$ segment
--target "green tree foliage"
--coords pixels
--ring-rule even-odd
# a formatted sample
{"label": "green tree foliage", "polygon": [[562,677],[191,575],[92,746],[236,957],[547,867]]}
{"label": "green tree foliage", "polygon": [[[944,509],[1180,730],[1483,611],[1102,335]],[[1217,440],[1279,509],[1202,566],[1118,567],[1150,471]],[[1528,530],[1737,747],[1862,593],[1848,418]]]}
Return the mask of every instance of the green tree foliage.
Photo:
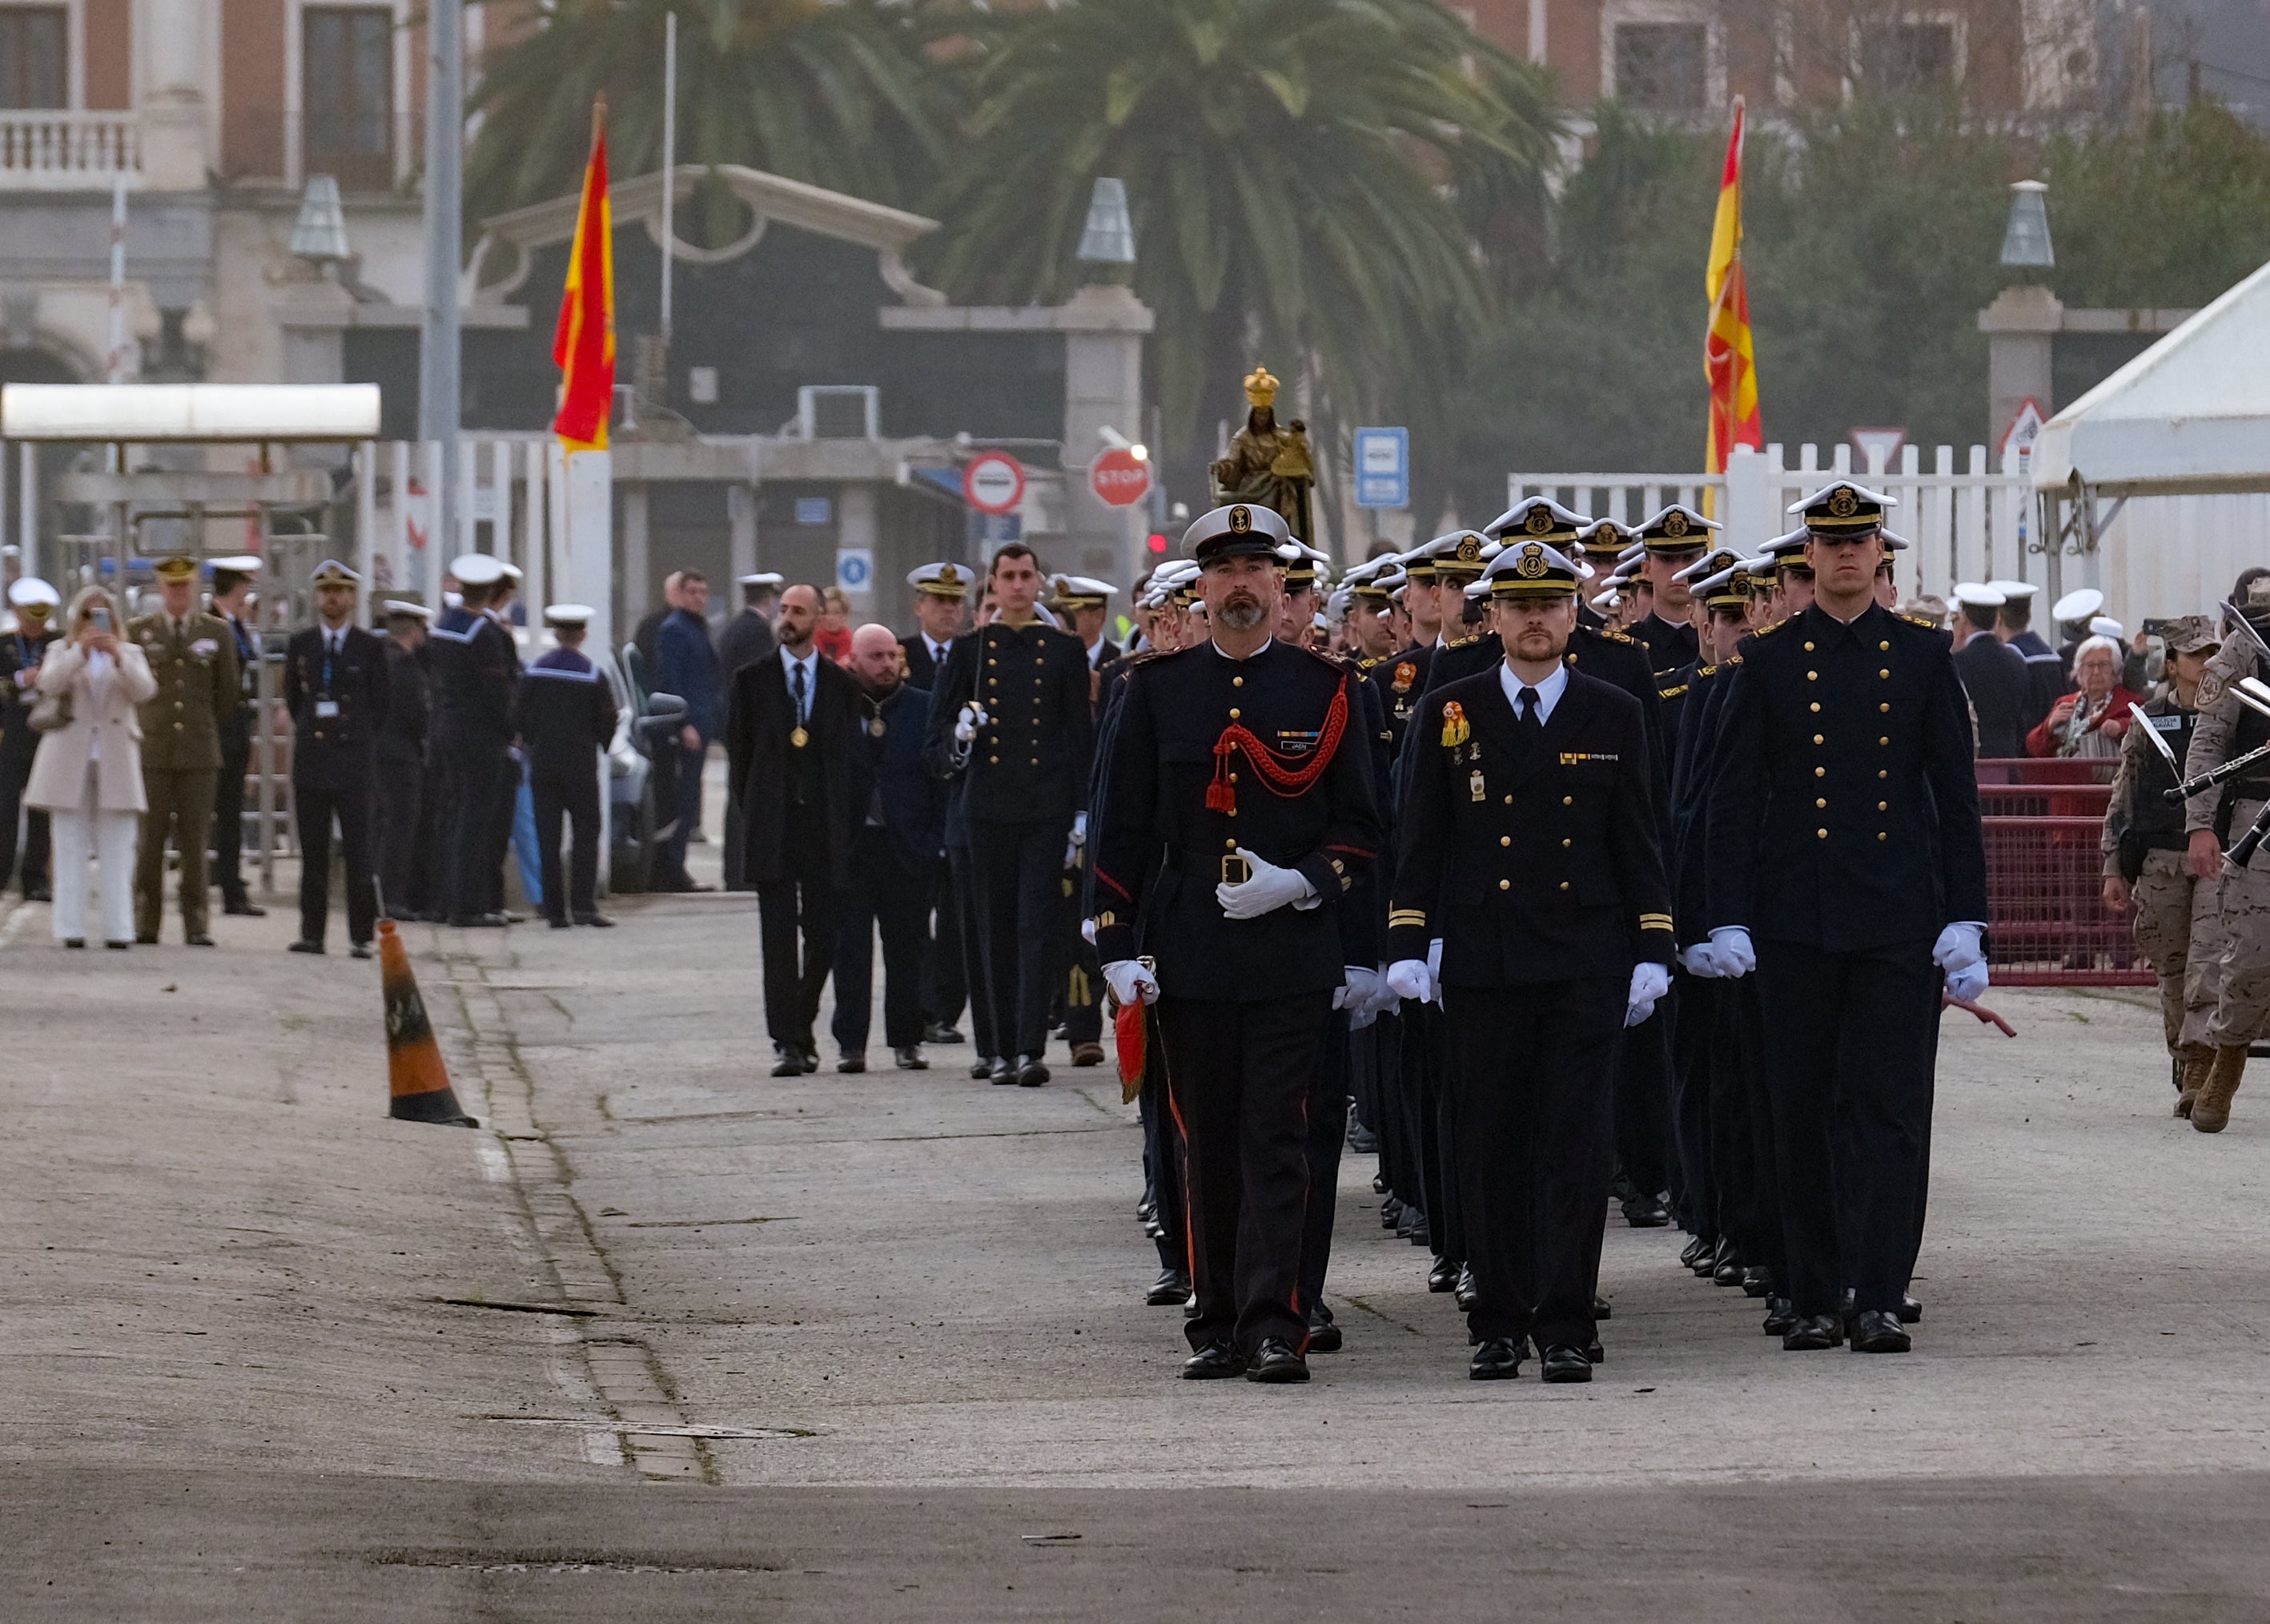
{"label": "green tree foliage", "polygon": [[2051,280],[2067,305],[2177,308],[2204,304],[2270,259],[2270,140],[2218,103],[2204,99],[2181,109],[2160,112],[2140,130],[2057,142],[2044,153],[2041,178],[2049,182],[2052,234],[2059,263]]}

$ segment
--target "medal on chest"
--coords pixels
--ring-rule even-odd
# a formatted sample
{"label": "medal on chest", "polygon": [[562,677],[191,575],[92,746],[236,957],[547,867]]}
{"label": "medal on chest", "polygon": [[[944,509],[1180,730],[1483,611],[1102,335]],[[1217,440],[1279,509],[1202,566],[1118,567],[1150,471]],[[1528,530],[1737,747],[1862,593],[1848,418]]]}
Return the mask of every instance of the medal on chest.
{"label": "medal on chest", "polygon": [[791,729],[789,738],[791,746],[799,749],[805,747],[809,741],[810,735],[805,728],[800,724]]}
{"label": "medal on chest", "polygon": [[1470,795],[1472,802],[1477,804],[1483,803],[1487,797],[1485,778],[1481,770],[1476,767],[1470,775]]}
{"label": "medal on chest", "polygon": [[878,714],[871,719],[867,728],[872,738],[881,738],[886,735],[886,719]]}

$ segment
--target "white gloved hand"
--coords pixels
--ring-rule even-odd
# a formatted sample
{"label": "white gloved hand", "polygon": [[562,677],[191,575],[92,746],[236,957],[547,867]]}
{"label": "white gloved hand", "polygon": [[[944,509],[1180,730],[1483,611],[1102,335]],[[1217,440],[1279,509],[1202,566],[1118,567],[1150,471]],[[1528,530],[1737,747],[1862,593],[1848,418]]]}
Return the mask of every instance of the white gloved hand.
{"label": "white gloved hand", "polygon": [[1386,975],[1386,985],[1398,999],[1407,998],[1422,1002],[1428,1000],[1434,994],[1434,978],[1426,961],[1407,958],[1396,961],[1389,967]]}
{"label": "white gloved hand", "polygon": [[1374,997],[1380,976],[1376,970],[1361,966],[1345,966],[1344,969],[1345,983],[1334,992],[1332,1007],[1354,1012],[1367,1009]]}
{"label": "white gloved hand", "polygon": [[1399,1006],[1403,997],[1389,983],[1386,965],[1377,967],[1372,990],[1369,1001],[1369,1012],[1375,1017],[1392,1012]]}
{"label": "white gloved hand", "polygon": [[1947,924],[1939,935],[1932,950],[1932,960],[1944,970],[1952,973],[1966,969],[1983,961],[1982,926],[1974,923],[1962,922]]}
{"label": "white gloved hand", "polygon": [[1307,879],[1296,871],[1279,867],[1239,847],[1235,853],[1250,865],[1250,877],[1241,884],[1218,884],[1216,890],[1217,901],[1228,918],[1248,921],[1302,900],[1312,890]]}
{"label": "white gloved hand", "polygon": [[967,745],[973,741],[978,730],[985,724],[989,718],[983,706],[974,701],[968,701],[962,706],[954,726],[953,736],[957,743]]}
{"label": "white gloved hand", "polygon": [[1989,971],[1984,962],[1981,961],[1947,973],[1945,980],[1946,990],[1950,997],[1966,1001],[1974,1001],[1986,991],[1989,984]]}
{"label": "white gloved hand", "polygon": [[1717,927],[1709,932],[1713,960],[1721,977],[1733,979],[1751,973],[1756,967],[1755,951],[1748,931],[1744,927]]}
{"label": "white gloved hand", "polygon": [[1630,980],[1625,1023],[1627,1027],[1638,1026],[1651,1017],[1658,1003],[1669,990],[1669,975],[1665,967],[1652,961],[1643,961],[1635,966]]}
{"label": "white gloved hand", "polygon": [[1095,945],[1098,932],[1095,921],[1093,917],[1085,919],[1081,922],[1080,933],[1083,939],[1090,947]]}
{"label": "white gloved hand", "polygon": [[1145,1004],[1154,1003],[1160,995],[1160,987],[1154,974],[1139,960],[1130,959],[1111,961],[1101,967],[1107,983],[1118,1004],[1124,1007],[1139,1002]]}
{"label": "white gloved hand", "polygon": [[1720,974],[1711,945],[1706,942],[1688,946],[1680,952],[1680,964],[1689,975],[1702,978],[1717,978]]}

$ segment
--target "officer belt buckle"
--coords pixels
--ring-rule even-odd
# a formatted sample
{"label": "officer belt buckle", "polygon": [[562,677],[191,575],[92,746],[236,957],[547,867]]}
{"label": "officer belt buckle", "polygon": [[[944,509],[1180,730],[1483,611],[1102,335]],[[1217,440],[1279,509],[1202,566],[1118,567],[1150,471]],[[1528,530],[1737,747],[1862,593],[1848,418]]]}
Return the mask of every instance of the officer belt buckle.
{"label": "officer belt buckle", "polygon": [[1221,883],[1228,886],[1243,885],[1252,879],[1251,863],[1243,855],[1232,854],[1222,856],[1220,860]]}

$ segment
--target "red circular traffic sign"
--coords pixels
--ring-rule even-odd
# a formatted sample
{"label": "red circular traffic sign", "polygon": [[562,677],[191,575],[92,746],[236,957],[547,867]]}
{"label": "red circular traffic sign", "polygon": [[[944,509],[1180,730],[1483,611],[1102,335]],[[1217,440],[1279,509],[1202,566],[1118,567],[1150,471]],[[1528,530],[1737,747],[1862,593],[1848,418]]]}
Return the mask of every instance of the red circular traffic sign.
{"label": "red circular traffic sign", "polygon": [[1152,478],[1148,460],[1139,460],[1129,449],[1114,449],[1104,451],[1093,463],[1090,471],[1090,486],[1100,501],[1115,507],[1128,507],[1141,500],[1150,489]]}
{"label": "red circular traffic sign", "polygon": [[1022,501],[1026,486],[1026,474],[1017,459],[1002,451],[987,451],[979,454],[965,466],[962,485],[965,500],[972,507],[989,515],[1004,515],[1014,512]]}

